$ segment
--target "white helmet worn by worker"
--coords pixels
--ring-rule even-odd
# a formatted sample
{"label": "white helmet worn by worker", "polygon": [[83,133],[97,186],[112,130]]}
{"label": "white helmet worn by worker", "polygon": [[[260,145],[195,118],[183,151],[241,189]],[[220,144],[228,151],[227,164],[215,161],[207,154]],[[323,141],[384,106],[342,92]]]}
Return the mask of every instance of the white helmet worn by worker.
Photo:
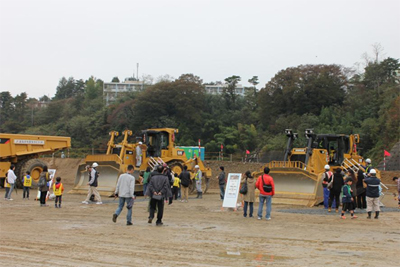
{"label": "white helmet worn by worker", "polygon": [[372,174],[376,174],[376,170],[375,169],[371,169],[369,173]]}
{"label": "white helmet worn by worker", "polygon": [[324,168],[325,170],[329,170],[330,168],[330,166],[329,165],[325,165]]}
{"label": "white helmet worn by worker", "polygon": [[195,168],[198,169],[199,169],[199,165],[195,165]]}
{"label": "white helmet worn by worker", "polygon": [[371,159],[367,158],[366,160],[366,164],[367,163],[371,164]]}
{"label": "white helmet worn by worker", "polygon": [[140,142],[137,144],[141,145],[144,143]]}
{"label": "white helmet worn by worker", "polygon": [[98,167],[98,165],[95,161],[92,165],[93,169],[94,168]]}

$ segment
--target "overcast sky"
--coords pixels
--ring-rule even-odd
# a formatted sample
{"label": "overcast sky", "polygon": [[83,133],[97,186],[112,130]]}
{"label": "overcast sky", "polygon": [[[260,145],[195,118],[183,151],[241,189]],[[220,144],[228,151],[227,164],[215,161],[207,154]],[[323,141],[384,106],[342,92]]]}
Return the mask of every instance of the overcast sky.
{"label": "overcast sky", "polygon": [[115,75],[122,80],[136,72],[136,64],[139,63],[139,76],[150,75],[155,78],[167,74],[175,78],[185,73],[192,73],[201,77],[204,82],[221,81],[232,75],[241,75],[243,85],[248,85],[247,80],[253,76],[258,76],[260,81],[258,88],[262,87],[280,70],[303,64],[339,64],[352,68],[356,62],[363,62],[362,54],[366,52],[372,54],[372,45],[378,43],[382,46],[386,57],[400,58],[400,0],[359,1],[355,0],[282,1],[188,0],[125,0],[106,1],[102,0],[31,0],[0,0],[0,91],[9,91],[13,96],[25,92],[31,97],[54,96],[59,81],[63,76],[86,80],[92,75],[109,83]]}

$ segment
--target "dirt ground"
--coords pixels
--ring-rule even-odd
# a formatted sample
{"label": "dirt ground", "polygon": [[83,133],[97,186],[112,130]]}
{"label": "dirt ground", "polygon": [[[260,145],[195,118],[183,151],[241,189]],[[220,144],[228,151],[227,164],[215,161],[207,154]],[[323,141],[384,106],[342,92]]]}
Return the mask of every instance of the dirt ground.
{"label": "dirt ground", "polygon": [[[139,196],[133,208],[133,226],[126,226],[126,208],[121,214],[116,224],[111,221],[112,215],[117,207],[117,199],[103,197],[103,205],[89,204],[80,204],[85,195],[64,194],[62,209],[54,209],[52,200],[48,202],[49,207],[39,207],[39,203],[33,200],[36,192],[32,191],[30,200],[22,200],[22,189],[12,195],[13,201],[0,200],[0,266],[176,266],[323,266],[398,266],[399,257],[398,250],[400,243],[400,213],[392,196],[387,196],[383,199],[386,206],[378,220],[367,220],[364,210],[358,213],[359,218],[342,220],[337,214],[328,213],[320,207],[308,208],[294,206],[272,205],[272,220],[268,221],[254,218],[243,218],[242,209],[235,211],[221,208],[218,191],[215,187],[200,200],[191,195],[188,203],[175,202],[170,206],[165,207],[164,226],[158,227],[147,223],[147,201]],[[72,189],[76,168],[80,160],[66,159],[58,159],[50,167],[57,168],[57,176],[61,176],[67,192]],[[241,172],[258,166],[245,165],[241,168],[239,163],[223,163],[230,172]],[[220,163],[210,163],[216,176]],[[400,173],[387,173],[387,184],[391,184],[389,178]],[[4,189],[0,189],[0,194],[4,194]],[[256,217],[257,204],[254,212]]]}

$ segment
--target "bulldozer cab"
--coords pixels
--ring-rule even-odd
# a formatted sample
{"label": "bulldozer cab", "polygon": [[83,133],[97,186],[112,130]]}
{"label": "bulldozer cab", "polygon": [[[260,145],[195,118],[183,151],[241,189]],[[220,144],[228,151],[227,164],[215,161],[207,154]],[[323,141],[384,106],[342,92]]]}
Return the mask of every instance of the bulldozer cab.
{"label": "bulldozer cab", "polygon": [[327,152],[329,165],[334,166],[340,166],[345,158],[345,154],[349,154],[351,150],[351,140],[349,136],[343,135],[339,135],[327,134],[325,135],[317,135],[316,140],[313,144],[313,148],[321,149],[325,149]]}
{"label": "bulldozer cab", "polygon": [[167,129],[155,130],[149,129],[151,130],[142,131],[143,135],[143,139],[144,143],[147,147],[146,153],[146,157],[166,157],[170,156],[170,151],[172,151],[174,138],[171,136],[175,134],[173,129],[171,135],[171,130]]}

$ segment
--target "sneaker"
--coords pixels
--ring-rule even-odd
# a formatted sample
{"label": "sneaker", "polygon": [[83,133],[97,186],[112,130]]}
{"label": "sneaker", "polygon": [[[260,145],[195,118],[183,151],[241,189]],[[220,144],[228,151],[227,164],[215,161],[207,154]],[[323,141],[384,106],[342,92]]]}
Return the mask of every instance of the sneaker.
{"label": "sneaker", "polygon": [[117,214],[113,214],[112,220],[115,224],[116,223],[118,215]]}
{"label": "sneaker", "polygon": [[82,204],[88,204],[90,203],[86,201],[82,201]]}
{"label": "sneaker", "polygon": [[271,218],[269,217],[267,218],[265,219],[267,220],[271,220]]}
{"label": "sneaker", "polygon": [[256,218],[259,220],[262,220],[262,218],[260,217]]}
{"label": "sneaker", "polygon": [[132,225],[132,222],[129,222],[128,220],[127,224],[128,226]]}
{"label": "sneaker", "polygon": [[164,224],[162,222],[158,222],[157,224],[156,222],[156,226],[162,226]]}
{"label": "sneaker", "polygon": [[149,224],[151,224],[153,219],[151,218],[149,218],[148,221]]}
{"label": "sneaker", "polygon": [[343,215],[342,217],[341,215],[341,219],[345,219],[347,218]]}
{"label": "sneaker", "polygon": [[10,198],[7,200],[12,201],[14,200]]}
{"label": "sneaker", "polygon": [[104,203],[101,202],[96,202],[96,204],[100,205]]}
{"label": "sneaker", "polygon": [[350,218],[353,219],[358,218],[359,217],[355,215]]}

